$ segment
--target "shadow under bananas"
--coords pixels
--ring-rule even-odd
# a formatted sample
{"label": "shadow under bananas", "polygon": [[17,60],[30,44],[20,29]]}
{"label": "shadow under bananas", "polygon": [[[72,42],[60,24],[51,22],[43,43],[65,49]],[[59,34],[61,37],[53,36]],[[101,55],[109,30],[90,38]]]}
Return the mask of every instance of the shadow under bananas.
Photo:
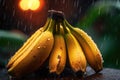
{"label": "shadow under bananas", "polygon": [[103,74],[101,73],[97,73],[93,74],[89,76],[86,77],[85,80],[103,80]]}
{"label": "shadow under bananas", "polygon": [[50,74],[52,73],[49,73],[49,71],[48,67],[46,67],[42,68],[34,73],[21,78],[19,78],[11,77],[10,80],[97,80],[95,79],[100,80],[104,77],[103,76],[102,73],[94,73],[94,71],[90,68],[88,66],[87,70],[88,69],[86,73],[84,75],[80,72],[76,72],[78,73],[73,72],[69,66],[67,67],[65,67],[64,71],[59,75],[58,75],[54,73]]}
{"label": "shadow under bananas", "polygon": [[58,80],[63,79],[67,80],[65,79],[69,80],[78,78],[81,79],[83,78],[81,72],[75,73],[70,69],[71,68],[66,67],[63,72],[59,75],[58,75],[55,73],[49,73],[49,69],[47,67],[42,69],[41,69],[32,74],[26,76],[18,79],[19,78],[11,77],[11,80],[56,80],[57,79]]}
{"label": "shadow under bananas", "polygon": [[95,73],[94,70],[93,70],[89,67],[87,67],[86,72],[83,76],[79,75],[81,74],[80,72],[76,73],[73,72],[70,68],[71,67],[65,67],[64,71],[59,75],[53,74],[55,73],[51,74],[49,72],[48,67],[43,66],[45,67],[43,68],[42,68],[33,74],[26,76],[22,78],[14,78],[12,77],[8,80],[120,80],[120,76],[118,75],[120,75],[120,71],[119,69],[105,68],[100,72],[99,73]]}

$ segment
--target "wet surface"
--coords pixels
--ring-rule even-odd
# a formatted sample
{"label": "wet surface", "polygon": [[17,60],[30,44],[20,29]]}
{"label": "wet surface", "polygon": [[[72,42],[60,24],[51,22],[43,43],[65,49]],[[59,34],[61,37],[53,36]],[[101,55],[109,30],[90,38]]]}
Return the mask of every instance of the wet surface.
{"label": "wet surface", "polygon": [[[45,74],[38,73],[35,75],[36,74],[32,75],[31,75],[21,79],[11,78],[7,73],[6,69],[0,69],[0,80],[120,80],[120,70],[108,68],[104,68],[101,72],[97,73],[96,73],[89,67],[87,67],[87,71],[83,77],[82,78],[80,74],[76,75],[76,74],[71,72],[70,74],[70,71],[66,72],[62,72],[64,73],[62,74],[59,76],[58,76],[54,74],[47,74],[45,78]],[[43,71],[42,73],[44,73]]]}

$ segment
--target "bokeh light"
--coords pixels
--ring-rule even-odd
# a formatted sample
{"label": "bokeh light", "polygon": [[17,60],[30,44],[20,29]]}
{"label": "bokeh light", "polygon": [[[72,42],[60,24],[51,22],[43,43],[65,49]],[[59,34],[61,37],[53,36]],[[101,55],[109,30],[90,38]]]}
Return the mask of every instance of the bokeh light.
{"label": "bokeh light", "polygon": [[33,10],[33,11],[38,9],[41,5],[40,0],[21,0],[19,6],[20,4],[20,8],[23,10]]}

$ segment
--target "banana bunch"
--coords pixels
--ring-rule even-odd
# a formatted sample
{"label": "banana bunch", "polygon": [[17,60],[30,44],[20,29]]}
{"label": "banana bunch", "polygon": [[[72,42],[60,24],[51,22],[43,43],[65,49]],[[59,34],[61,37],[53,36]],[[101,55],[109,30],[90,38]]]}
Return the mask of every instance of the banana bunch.
{"label": "banana bunch", "polygon": [[8,72],[10,75],[18,77],[26,75],[31,73],[37,70],[41,67],[43,63],[45,63],[48,58],[49,62],[48,66],[50,74],[51,73],[55,73],[59,75],[61,73],[62,73],[66,65],[67,61],[69,61],[69,64],[73,71],[76,72],[80,72],[84,73],[86,70],[87,63],[97,72],[99,72],[103,68],[102,64],[103,60],[100,52],[93,40],[92,40],[90,36],[89,36],[82,30],[81,29],[72,27],[66,20],[62,12],[58,11],[51,10],[50,13],[50,17],[48,17],[46,24],[35,32],[24,44],[16,53],[12,56],[7,65]]}
{"label": "banana bunch", "polygon": [[[70,29],[71,33],[72,35],[73,33],[73,35],[77,41],[75,42],[78,42],[79,46],[81,46],[82,49],[81,54],[83,50],[84,57],[85,55],[86,60],[89,65],[90,67],[91,65],[91,69],[92,68],[96,71],[94,72],[98,72],[102,70],[103,66],[103,59],[101,54],[97,46],[90,36],[85,32],[79,28],[76,28],[72,26],[65,20],[64,20],[63,24]],[[84,59],[83,61],[85,62]]]}

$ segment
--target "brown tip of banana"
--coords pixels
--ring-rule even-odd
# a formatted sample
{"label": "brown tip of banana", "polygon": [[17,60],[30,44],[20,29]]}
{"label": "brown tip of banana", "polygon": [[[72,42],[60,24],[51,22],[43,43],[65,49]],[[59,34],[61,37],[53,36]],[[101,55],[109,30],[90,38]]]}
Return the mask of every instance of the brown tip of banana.
{"label": "brown tip of banana", "polygon": [[13,65],[11,64],[7,64],[6,67],[7,70]]}

